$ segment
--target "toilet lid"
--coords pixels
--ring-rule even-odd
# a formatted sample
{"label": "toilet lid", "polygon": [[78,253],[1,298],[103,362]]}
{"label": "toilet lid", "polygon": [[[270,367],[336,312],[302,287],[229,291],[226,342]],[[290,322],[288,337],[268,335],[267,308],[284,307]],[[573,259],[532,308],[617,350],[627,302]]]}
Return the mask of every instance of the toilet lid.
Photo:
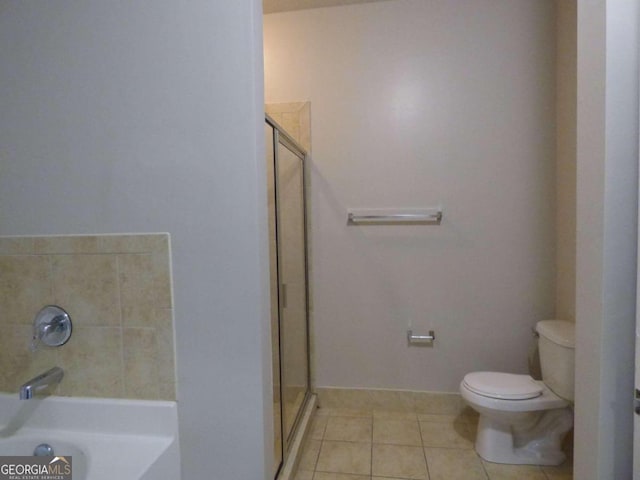
{"label": "toilet lid", "polygon": [[474,372],[466,375],[463,381],[466,387],[477,394],[492,398],[514,400],[521,400],[534,398],[540,396],[543,390],[541,385],[528,375],[523,375],[493,372]]}

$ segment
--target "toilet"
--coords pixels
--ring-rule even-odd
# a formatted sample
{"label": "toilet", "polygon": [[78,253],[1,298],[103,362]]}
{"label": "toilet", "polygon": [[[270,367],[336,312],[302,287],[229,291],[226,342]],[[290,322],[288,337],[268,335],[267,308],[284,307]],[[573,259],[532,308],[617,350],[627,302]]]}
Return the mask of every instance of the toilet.
{"label": "toilet", "polygon": [[538,381],[527,375],[493,372],[473,372],[466,375],[460,385],[460,392],[466,403],[480,414],[475,445],[476,452],[485,460],[496,463],[513,464],[557,465],[565,462],[566,456],[561,447],[564,436],[573,427],[574,368],[575,331],[573,323],[559,320],[545,320],[537,323],[536,327],[543,381]]}

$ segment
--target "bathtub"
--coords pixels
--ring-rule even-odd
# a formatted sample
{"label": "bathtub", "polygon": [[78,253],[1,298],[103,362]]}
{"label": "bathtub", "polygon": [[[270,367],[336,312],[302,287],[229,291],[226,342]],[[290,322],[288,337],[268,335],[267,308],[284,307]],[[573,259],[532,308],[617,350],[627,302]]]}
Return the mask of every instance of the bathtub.
{"label": "bathtub", "polygon": [[56,397],[37,398],[20,402],[16,395],[0,394],[0,456],[13,455],[32,455],[36,446],[45,443],[51,446],[56,456],[72,456],[73,480],[180,480],[180,459],[177,423],[177,411],[175,402]]}

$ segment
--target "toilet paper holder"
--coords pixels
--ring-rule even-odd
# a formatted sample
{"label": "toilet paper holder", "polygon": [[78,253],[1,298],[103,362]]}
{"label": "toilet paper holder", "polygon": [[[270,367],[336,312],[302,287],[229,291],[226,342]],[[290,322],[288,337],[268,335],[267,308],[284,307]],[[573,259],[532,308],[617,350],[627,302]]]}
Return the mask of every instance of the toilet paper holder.
{"label": "toilet paper holder", "polygon": [[429,330],[427,335],[414,335],[412,330],[410,328],[407,332],[407,340],[410,345],[414,344],[425,345],[432,345],[435,340],[435,334],[433,330]]}

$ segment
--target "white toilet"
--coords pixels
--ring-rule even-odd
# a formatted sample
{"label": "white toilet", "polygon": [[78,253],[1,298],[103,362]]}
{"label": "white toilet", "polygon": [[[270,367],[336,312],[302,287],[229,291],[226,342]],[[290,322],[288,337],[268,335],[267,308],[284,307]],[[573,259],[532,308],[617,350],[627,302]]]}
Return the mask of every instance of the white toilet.
{"label": "white toilet", "polygon": [[460,392],[465,401],[480,414],[475,449],[480,456],[490,462],[512,464],[558,465],[565,461],[566,456],[560,447],[565,434],[573,427],[574,368],[575,331],[573,323],[556,320],[539,321],[536,327],[539,336],[538,344],[543,381],[537,381],[528,375],[491,372],[474,372],[466,375],[460,385]]}

